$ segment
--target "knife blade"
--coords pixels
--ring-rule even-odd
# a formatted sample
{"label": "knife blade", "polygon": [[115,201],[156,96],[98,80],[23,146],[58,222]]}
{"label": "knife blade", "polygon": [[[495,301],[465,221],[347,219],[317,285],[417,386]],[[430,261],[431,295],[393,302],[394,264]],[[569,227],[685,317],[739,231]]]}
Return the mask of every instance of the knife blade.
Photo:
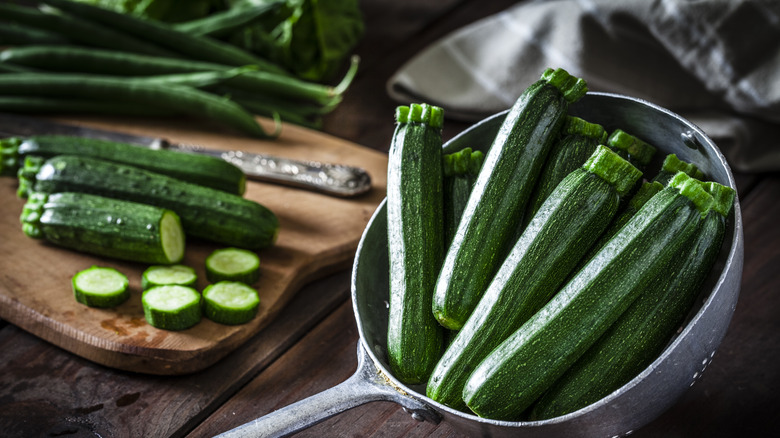
{"label": "knife blade", "polygon": [[239,167],[250,179],[301,188],[339,197],[351,197],[367,192],[371,187],[371,176],[363,169],[358,167],[332,163],[292,159],[237,150],[223,150],[211,149],[197,145],[171,143],[165,139],[85,127],[49,121],[31,117],[6,114],[0,114],[0,136],[66,135],[94,138],[132,144],[153,149],[167,149],[190,153],[205,154],[223,159]]}

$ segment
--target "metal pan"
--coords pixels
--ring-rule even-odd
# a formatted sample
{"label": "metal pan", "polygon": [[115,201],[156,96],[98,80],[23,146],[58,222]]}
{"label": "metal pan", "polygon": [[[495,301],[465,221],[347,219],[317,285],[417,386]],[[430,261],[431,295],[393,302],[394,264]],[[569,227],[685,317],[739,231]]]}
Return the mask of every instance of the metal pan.
{"label": "metal pan", "polygon": [[[684,327],[655,361],[636,378],[603,399],[578,411],[553,419],[531,422],[494,421],[454,410],[425,397],[424,387],[404,385],[391,375],[385,349],[388,309],[388,265],[385,203],[378,207],[363,234],[355,258],[352,275],[352,302],[360,338],[358,346],[358,368],[354,375],[341,384],[220,435],[224,437],[260,437],[287,436],[353,407],[372,401],[392,401],[401,405],[415,420],[444,421],[470,436],[559,437],[611,437],[627,435],[650,422],[670,407],[699,378],[712,359],[727,329],[738,299],[743,265],[743,244],[741,210],[736,199],[723,248],[698,304],[688,317]],[[603,125],[610,131],[618,127],[657,146],[663,154],[674,153],[681,159],[695,163],[714,181],[736,188],[735,182],[725,158],[712,141],[699,128],[672,112],[642,100],[614,94],[589,93],[570,109],[572,114]],[[506,114],[499,113],[470,127],[445,145],[445,151],[452,152],[467,146],[484,150],[488,148]]]}

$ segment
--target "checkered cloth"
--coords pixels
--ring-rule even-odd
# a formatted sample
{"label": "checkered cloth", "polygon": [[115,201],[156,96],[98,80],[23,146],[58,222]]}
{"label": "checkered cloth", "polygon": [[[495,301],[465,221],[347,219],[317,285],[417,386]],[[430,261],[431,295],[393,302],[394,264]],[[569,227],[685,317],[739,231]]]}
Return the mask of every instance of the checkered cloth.
{"label": "checkered cloth", "polygon": [[449,117],[465,120],[476,120],[509,107],[526,87],[547,67],[561,68],[587,80],[590,90],[614,92],[642,98],[675,111],[699,126],[718,144],[735,170],[753,172],[780,170],[780,0],[529,0],[456,31],[436,42],[405,64],[388,82],[388,93],[400,103],[425,102],[442,106]]}

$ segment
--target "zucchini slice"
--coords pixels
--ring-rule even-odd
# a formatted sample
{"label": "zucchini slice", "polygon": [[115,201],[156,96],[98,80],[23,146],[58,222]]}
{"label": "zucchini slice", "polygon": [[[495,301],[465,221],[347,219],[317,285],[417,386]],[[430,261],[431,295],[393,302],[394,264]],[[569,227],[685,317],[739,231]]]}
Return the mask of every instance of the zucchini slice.
{"label": "zucchini slice", "polygon": [[157,265],[151,266],[144,271],[142,275],[142,289],[146,290],[152,287],[166,285],[179,285],[191,287],[195,287],[197,279],[197,274],[194,268],[185,265],[178,264],[174,265]]}
{"label": "zucchini slice", "polygon": [[221,281],[239,281],[250,285],[256,283],[260,276],[260,260],[257,254],[248,250],[237,248],[224,248],[213,251],[205,260],[206,274],[208,280],[213,283]]}
{"label": "zucchini slice", "polygon": [[130,295],[128,288],[129,282],[127,277],[117,269],[108,267],[93,266],[75,274],[72,279],[72,287],[76,301],[91,307],[108,308],[118,306],[127,300]]}
{"label": "zucchini slice", "polygon": [[194,288],[178,285],[164,285],[150,288],[142,293],[142,302],[145,319],[153,327],[166,330],[181,330],[192,327],[200,321],[202,315],[201,308],[201,295]]}
{"label": "zucchini slice", "polygon": [[247,323],[257,315],[260,301],[257,291],[245,283],[234,281],[220,281],[206,287],[203,292],[203,312],[208,319],[221,324],[234,325]]}

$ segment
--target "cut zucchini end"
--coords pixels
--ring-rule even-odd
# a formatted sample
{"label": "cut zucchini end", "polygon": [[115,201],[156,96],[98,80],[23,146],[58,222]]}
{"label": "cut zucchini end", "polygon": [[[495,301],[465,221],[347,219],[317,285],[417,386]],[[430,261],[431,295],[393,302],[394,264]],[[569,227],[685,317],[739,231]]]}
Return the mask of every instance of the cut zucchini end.
{"label": "cut zucchini end", "polygon": [[116,269],[107,267],[93,266],[77,273],[72,279],[72,287],[76,301],[91,307],[98,307],[102,308],[115,307],[121,304],[129,298],[130,294],[128,288],[129,282],[127,277]]}
{"label": "cut zucchini end", "polygon": [[145,318],[150,325],[157,328],[167,330],[182,330],[192,327],[201,320],[201,297],[197,290],[190,287],[178,285],[164,285],[151,288],[143,292],[142,301]]}
{"label": "cut zucchini end", "polygon": [[604,145],[599,145],[596,150],[586,162],[583,166],[586,170],[598,176],[614,186],[617,192],[622,196],[629,192],[642,175],[642,172],[628,161],[617,154]]}
{"label": "cut zucchini end", "polygon": [[215,283],[222,281],[237,281],[249,284],[255,283],[260,278],[260,260],[258,255],[251,251],[244,249],[231,247],[215,250],[208,256],[205,262],[207,278],[210,282]]}
{"label": "cut zucchini end", "polygon": [[615,150],[620,154],[625,156],[632,161],[635,162],[641,166],[645,166],[650,163],[657,150],[654,146],[620,129],[616,129],[609,137],[607,141],[607,145]]}
{"label": "cut zucchini end", "polygon": [[150,267],[145,270],[142,276],[142,289],[146,290],[156,286],[169,285],[178,285],[191,287],[195,286],[197,279],[197,274],[194,268],[184,265],[176,264],[178,265],[155,265]]}
{"label": "cut zucchini end", "polygon": [[673,187],[679,191],[679,193],[691,200],[701,214],[702,219],[715,205],[714,197],[704,188],[703,183],[696,179],[691,177],[684,172],[680,171],[673,178],[669,184],[669,186]]}
{"label": "cut zucchini end", "polygon": [[172,211],[166,211],[163,215],[160,222],[161,238],[164,253],[169,263],[179,263],[183,258],[185,250],[185,235],[178,215]]}
{"label": "cut zucchini end", "polygon": [[246,284],[241,282],[229,281],[220,281],[207,287],[203,292],[203,303],[204,313],[207,318],[220,324],[231,325],[243,324],[248,322],[255,317],[258,311],[260,300],[257,291]]}

